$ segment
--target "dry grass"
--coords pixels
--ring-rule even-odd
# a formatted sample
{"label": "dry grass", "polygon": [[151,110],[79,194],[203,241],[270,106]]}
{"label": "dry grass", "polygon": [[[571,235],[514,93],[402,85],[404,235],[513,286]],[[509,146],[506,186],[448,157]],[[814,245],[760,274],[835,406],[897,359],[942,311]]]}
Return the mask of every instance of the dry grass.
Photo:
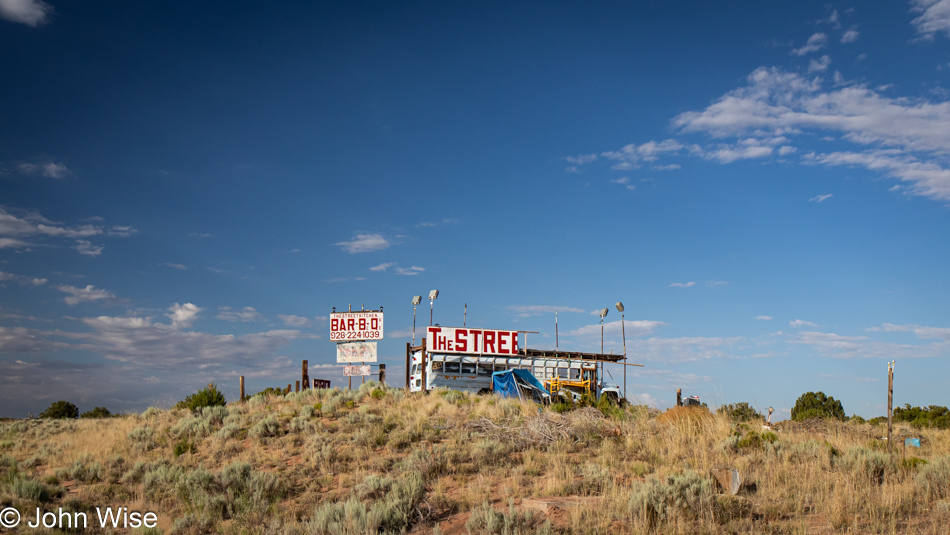
{"label": "dry grass", "polygon": [[[25,515],[37,508],[94,512],[95,506],[122,505],[159,512],[161,533],[401,533],[950,533],[950,432],[922,431],[924,447],[913,452],[915,461],[887,455],[879,428],[832,422],[787,425],[773,433],[697,409],[676,409],[657,415],[637,407],[607,417],[592,407],[558,414],[533,404],[450,392],[415,395],[369,383],[355,391],[319,390],[249,401],[199,413],[150,409],[142,414],[101,420],[0,422],[0,507],[16,507]],[[709,470],[724,467],[737,468],[747,484],[737,497],[719,494]],[[527,498],[584,499],[586,506],[533,512],[521,506]]]}

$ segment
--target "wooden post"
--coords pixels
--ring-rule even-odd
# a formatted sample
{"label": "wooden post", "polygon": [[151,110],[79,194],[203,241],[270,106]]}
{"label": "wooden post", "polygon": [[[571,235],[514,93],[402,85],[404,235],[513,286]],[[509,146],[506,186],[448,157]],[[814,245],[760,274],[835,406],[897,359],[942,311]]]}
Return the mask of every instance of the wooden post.
{"label": "wooden post", "polygon": [[308,360],[302,360],[302,376],[301,383],[304,389],[308,389],[310,384],[308,372]]}
{"label": "wooden post", "polygon": [[240,400],[242,403],[245,399],[245,376],[240,376],[239,378],[239,382]]}
{"label": "wooden post", "polygon": [[421,357],[420,361],[421,367],[421,373],[422,379],[421,390],[423,393],[427,392],[427,382],[426,363],[426,359],[427,355],[426,348],[427,339],[424,337],[421,341]]}
{"label": "wooden post", "polygon": [[384,364],[379,364],[379,378],[378,380],[381,385],[385,386],[386,376],[386,365]]}
{"label": "wooden post", "polygon": [[286,393],[290,394],[289,393],[291,392],[292,386],[293,385],[289,384],[287,386]]}
{"label": "wooden post", "polygon": [[892,409],[893,387],[894,361],[888,363],[888,391],[887,414],[887,422],[888,426],[887,433],[887,440],[888,454],[892,454]]}
{"label": "wooden post", "polygon": [[406,350],[405,373],[405,387],[408,389],[410,386],[410,381],[411,359],[411,343],[406,343]]}
{"label": "wooden post", "polygon": [[300,390],[300,381],[298,380],[299,381],[295,381],[295,392],[299,392]]}
{"label": "wooden post", "polygon": [[676,400],[676,405],[677,407],[682,406],[682,393],[681,389],[677,389]]}

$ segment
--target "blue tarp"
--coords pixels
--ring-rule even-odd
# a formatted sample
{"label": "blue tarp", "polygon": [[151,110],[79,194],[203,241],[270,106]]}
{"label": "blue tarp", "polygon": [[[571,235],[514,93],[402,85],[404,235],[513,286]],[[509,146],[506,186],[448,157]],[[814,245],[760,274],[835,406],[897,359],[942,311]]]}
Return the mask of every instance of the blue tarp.
{"label": "blue tarp", "polygon": [[510,369],[512,370],[501,371],[493,373],[493,390],[504,397],[520,397],[519,388],[519,384],[536,391],[540,394],[548,394],[548,392],[544,387],[528,370],[518,369]]}

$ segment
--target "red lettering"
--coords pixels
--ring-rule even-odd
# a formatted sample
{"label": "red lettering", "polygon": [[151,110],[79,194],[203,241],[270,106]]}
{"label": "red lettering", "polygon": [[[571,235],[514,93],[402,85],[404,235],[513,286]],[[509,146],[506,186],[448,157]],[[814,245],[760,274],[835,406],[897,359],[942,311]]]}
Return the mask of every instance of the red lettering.
{"label": "red lettering", "polygon": [[360,318],[359,321],[359,330],[366,330],[366,319],[364,318]]}
{"label": "red lettering", "polygon": [[438,336],[437,348],[441,350],[445,350],[446,349],[446,345],[447,337],[445,336]]}
{"label": "red lettering", "polygon": [[485,330],[484,333],[484,347],[485,353],[495,353],[495,331],[489,331]]}
{"label": "red lettering", "polygon": [[371,329],[374,330],[378,330],[379,326],[379,320],[377,317],[373,317],[372,319],[371,317]]}
{"label": "red lettering", "polygon": [[474,353],[482,353],[484,348],[480,349],[479,342],[479,337],[482,333],[482,331],[473,329],[468,331],[472,335],[474,343],[473,348],[470,350]]}
{"label": "red lettering", "polygon": [[505,348],[506,342],[505,337],[511,333],[503,331],[499,331],[497,334],[498,348],[498,353],[506,354],[508,351],[506,347]]}
{"label": "red lettering", "polygon": [[347,329],[350,330],[354,330],[355,322],[355,321],[353,318],[349,318],[347,321]]}
{"label": "red lettering", "polygon": [[331,321],[331,332],[336,332],[339,328],[339,319],[337,318],[332,318]]}
{"label": "red lettering", "polygon": [[467,329],[456,329],[455,340],[455,347],[457,351],[463,352],[467,351]]}
{"label": "red lettering", "polygon": [[513,340],[511,354],[518,354],[518,332],[514,332],[512,333],[513,337]]}
{"label": "red lettering", "polygon": [[431,351],[435,348],[437,335],[441,332],[441,328],[437,327],[428,327],[427,336],[427,340],[428,350]]}

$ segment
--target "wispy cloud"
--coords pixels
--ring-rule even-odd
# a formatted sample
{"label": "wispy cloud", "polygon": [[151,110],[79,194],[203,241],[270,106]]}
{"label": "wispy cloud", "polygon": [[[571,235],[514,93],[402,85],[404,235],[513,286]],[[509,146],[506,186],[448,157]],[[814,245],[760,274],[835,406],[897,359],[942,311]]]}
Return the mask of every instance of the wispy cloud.
{"label": "wispy cloud", "polygon": [[[609,322],[603,323],[603,331],[604,337],[619,337],[624,333],[630,337],[645,336],[651,334],[658,328],[667,324],[661,321],[645,320],[626,320],[621,326],[621,320]],[[564,333],[568,336],[595,338],[600,339],[601,333],[601,325],[598,321],[598,323],[581,327]]]}
{"label": "wispy cloud", "polygon": [[341,247],[348,253],[353,254],[370,252],[387,248],[390,246],[390,242],[385,239],[381,234],[358,234],[351,240],[334,244]]}
{"label": "wispy cloud", "polygon": [[912,12],[922,13],[911,22],[924,39],[932,40],[935,33],[942,32],[950,38],[950,0],[911,0]]}
{"label": "wispy cloud", "polygon": [[113,293],[103,289],[97,289],[92,284],[82,288],[66,285],[60,285],[56,289],[69,295],[63,299],[65,303],[72,306],[84,302],[92,302],[104,300],[111,300],[116,298]]}
{"label": "wispy cloud", "polygon": [[254,307],[244,307],[239,311],[227,306],[218,307],[218,313],[215,317],[222,320],[234,322],[241,322],[264,321],[266,320]]}
{"label": "wispy cloud", "polygon": [[809,202],[813,202],[820,203],[834,196],[832,195],[834,194],[824,194],[822,195],[818,195],[809,199]]}
{"label": "wispy cloud", "polygon": [[688,282],[675,282],[670,284],[670,287],[681,288],[687,288],[691,287],[695,285],[695,281],[690,281]]}
{"label": "wispy cloud", "polygon": [[408,268],[396,267],[395,270],[395,274],[408,276],[417,275],[425,271],[425,268],[418,266],[412,266]]}
{"label": "wispy cloud", "polygon": [[841,43],[851,43],[857,41],[860,34],[854,27],[844,32],[840,40]]}
{"label": "wispy cloud", "polygon": [[0,283],[7,281],[15,282],[21,285],[25,285],[40,286],[48,282],[49,279],[24,276],[0,271]]}
{"label": "wispy cloud", "polygon": [[182,264],[175,263],[167,262],[163,264],[164,266],[179,270],[187,270],[187,266],[186,266]]}
{"label": "wispy cloud", "polygon": [[0,18],[34,27],[42,25],[47,22],[49,17],[53,12],[53,7],[39,0],[0,0]]}
{"label": "wispy cloud", "polygon": [[812,327],[819,327],[815,323],[799,319],[796,319],[789,322],[790,327],[799,328],[807,326]]}
{"label": "wispy cloud", "polygon": [[826,71],[832,62],[831,58],[827,55],[823,55],[822,57],[816,60],[811,60],[809,64],[808,72],[810,73]]}
{"label": "wispy cloud", "polygon": [[[73,173],[63,164],[50,161],[42,164],[34,164],[26,163],[20,164],[17,168],[21,173],[31,175],[38,175],[49,178],[60,179],[70,176]],[[2,6],[4,0],[0,0],[0,6]]]}
{"label": "wispy cloud", "polygon": [[76,240],[76,244],[73,248],[80,254],[93,257],[97,256],[101,254],[104,248],[103,246],[94,245],[90,241],[86,240]]}
{"label": "wispy cloud", "polygon": [[630,178],[625,176],[620,178],[609,181],[612,183],[624,185],[626,189],[631,190],[635,190],[636,186],[630,183]]}
{"label": "wispy cloud", "polygon": [[769,321],[773,319],[773,317],[772,316],[764,315],[758,315],[760,316],[756,316],[755,319],[760,320]]}
{"label": "wispy cloud", "polygon": [[285,315],[279,314],[277,317],[283,321],[285,325],[295,327],[303,327],[311,325],[311,320],[305,317],[298,316],[294,315]]}
{"label": "wispy cloud", "polygon": [[386,263],[381,263],[368,269],[375,272],[385,271],[389,268],[394,266],[397,264],[394,262],[388,262]]}
{"label": "wispy cloud", "polygon": [[767,155],[771,142],[812,131],[816,133],[839,133],[845,140],[860,146],[878,146],[865,151],[846,151],[823,154],[810,153],[802,156],[802,162],[808,164],[861,166],[908,182],[913,193],[938,199],[950,199],[950,170],[944,167],[950,135],[945,126],[950,122],[950,101],[934,102],[923,99],[891,98],[863,85],[850,85],[827,91],[823,89],[821,78],[806,79],[802,75],[777,68],[762,68],[755,70],[749,77],[747,85],[729,92],[703,111],[682,113],[671,121],[683,133],[703,133],[715,138],[738,137],[737,150],[727,145],[723,154],[716,154],[715,148],[700,148],[699,154],[726,163],[735,158]]}
{"label": "wispy cloud", "polygon": [[791,54],[798,56],[803,56],[809,53],[823,49],[827,42],[827,35],[823,33],[814,33],[808,40],[805,45],[800,48],[791,50]]}

